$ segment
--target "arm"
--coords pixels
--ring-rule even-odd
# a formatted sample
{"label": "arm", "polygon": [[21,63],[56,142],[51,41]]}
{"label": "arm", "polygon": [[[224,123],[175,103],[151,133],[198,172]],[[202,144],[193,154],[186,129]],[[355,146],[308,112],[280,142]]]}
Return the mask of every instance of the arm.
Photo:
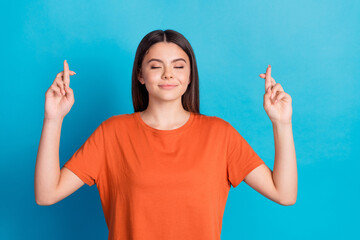
{"label": "arm", "polygon": [[84,182],[75,174],[66,168],[59,169],[59,147],[62,119],[44,119],[43,129],[40,141],[36,163],[35,170],[35,200],[38,205],[51,205],[63,199],[71,194],[84,185]]}
{"label": "arm", "polygon": [[266,197],[282,205],[287,206],[295,204],[297,196],[297,171],[295,150],[291,124],[287,125],[283,125],[273,124],[275,144],[275,159],[273,171],[264,164],[261,165],[247,175],[244,180],[248,185]]}
{"label": "arm", "polygon": [[269,65],[265,74],[260,74],[260,78],[265,78],[265,86],[266,92],[264,96],[264,108],[273,125],[275,148],[275,159],[273,172],[264,164],[255,169],[245,178],[245,182],[262,194],[282,205],[291,205],[295,204],[297,196],[297,169],[295,149],[292,131],[292,124],[291,120],[292,112],[292,100],[290,95],[284,92],[282,86],[271,77],[271,66]]}
{"label": "arm", "polygon": [[43,127],[39,145],[35,168],[35,187],[34,185],[35,193],[35,199],[37,204],[42,205],[46,205],[52,201],[52,197],[54,194],[55,189],[59,181],[60,174],[59,157],[59,147],[61,128],[63,119],[48,119],[44,118]]}
{"label": "arm", "polygon": [[73,91],[70,87],[70,75],[74,75],[76,73],[70,70],[67,62],[65,59],[64,64],[64,71],[58,73],[54,81],[45,94],[45,114],[38,152],[36,161],[34,182],[35,198],[36,203],[40,205],[50,205],[69,195],[84,184],[78,177],[67,169],[62,169],[60,172],[59,161],[59,149],[61,129],[62,123],[64,118],[71,108],[74,103],[74,96]]}
{"label": "arm", "polygon": [[275,159],[273,171],[273,178],[274,184],[284,202],[291,205],[295,204],[297,196],[297,168],[295,148],[294,143],[292,131],[292,124],[279,124],[273,123],[274,138],[275,148]]}

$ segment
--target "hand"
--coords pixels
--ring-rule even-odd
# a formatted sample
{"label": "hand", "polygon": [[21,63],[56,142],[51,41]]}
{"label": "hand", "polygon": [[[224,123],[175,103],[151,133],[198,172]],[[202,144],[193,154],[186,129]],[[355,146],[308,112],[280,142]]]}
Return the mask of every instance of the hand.
{"label": "hand", "polygon": [[271,76],[271,66],[269,65],[267,69],[265,74],[261,74],[258,76],[265,79],[265,90],[264,101],[263,105],[266,112],[268,116],[273,124],[287,124],[291,123],[292,111],[292,100],[290,95],[284,92],[283,88],[280,84],[275,82],[275,81]]}
{"label": "hand", "polygon": [[69,87],[70,83],[70,76],[77,74],[73,71],[70,71],[67,61],[65,59],[64,64],[64,71],[58,73],[53,83],[50,87],[45,94],[45,118],[50,119],[60,119],[64,118],[71,108],[74,103],[74,97],[73,90]]}

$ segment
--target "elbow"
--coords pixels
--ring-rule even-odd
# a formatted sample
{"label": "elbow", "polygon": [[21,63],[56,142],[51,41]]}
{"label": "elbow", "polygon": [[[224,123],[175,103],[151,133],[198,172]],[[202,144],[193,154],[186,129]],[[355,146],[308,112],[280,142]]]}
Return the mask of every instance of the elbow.
{"label": "elbow", "polygon": [[297,191],[294,192],[286,194],[280,195],[282,197],[279,197],[280,201],[279,199],[279,204],[285,206],[291,206],[295,204],[297,200]]}
{"label": "elbow", "polygon": [[295,199],[285,200],[280,202],[280,205],[287,206],[291,206],[295,204],[296,202],[296,198],[293,198]]}
{"label": "elbow", "polygon": [[35,201],[37,205],[42,206],[49,206],[54,204],[49,198],[43,197],[35,196]]}
{"label": "elbow", "polygon": [[49,191],[40,189],[39,187],[35,186],[34,193],[35,197],[35,201],[37,205],[43,206],[47,206],[52,205],[55,203],[55,195],[53,191]]}
{"label": "elbow", "polygon": [[36,198],[35,197],[35,201],[37,205],[42,206],[47,206],[52,205],[47,202]]}
{"label": "elbow", "polygon": [[53,203],[46,201],[44,201],[36,200],[36,204],[40,206],[48,206],[53,205]]}

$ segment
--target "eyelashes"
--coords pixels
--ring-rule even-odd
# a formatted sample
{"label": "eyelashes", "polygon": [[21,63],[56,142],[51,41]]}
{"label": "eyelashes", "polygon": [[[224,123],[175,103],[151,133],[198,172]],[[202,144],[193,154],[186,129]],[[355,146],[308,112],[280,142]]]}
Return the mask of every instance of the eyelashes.
{"label": "eyelashes", "polygon": [[[161,67],[151,67],[151,69],[156,69]],[[185,68],[183,67],[174,67],[177,68]]]}

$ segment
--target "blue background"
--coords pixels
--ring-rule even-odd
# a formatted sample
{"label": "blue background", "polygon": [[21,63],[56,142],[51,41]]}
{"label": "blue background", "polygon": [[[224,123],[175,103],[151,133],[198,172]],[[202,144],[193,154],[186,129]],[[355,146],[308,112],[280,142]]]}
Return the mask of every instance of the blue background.
{"label": "blue background", "polygon": [[222,239],[359,239],[358,225],[360,188],[359,178],[360,96],[359,70],[360,56],[360,1],[219,1],[48,1],[0,2],[0,16],[2,33],[0,59],[1,75],[0,176],[2,185],[0,211],[0,239],[107,239],[108,233],[97,188],[85,185],[67,198],[51,206],[36,205],[34,194],[34,172],[44,113],[45,93],[52,83],[57,73],[63,70],[63,60],[67,59],[71,70],[78,74],[70,79],[75,96],[75,104],[63,122],[60,146],[60,167],[66,162],[102,121],[114,115],[133,112],[131,93],[131,72],[136,49],[140,41],[148,32],[158,29],[173,29],[183,34],[191,42],[197,60],[200,79],[200,110],[202,114],[217,116],[229,122],[237,129],[269,167],[273,169],[275,151],[272,125],[263,108],[264,80],[258,76],[271,63],[273,78],[291,95],[293,102],[293,130],[298,168],[298,197],[295,205],[283,206],[269,200],[243,182],[236,188],[231,188],[223,219]]}

